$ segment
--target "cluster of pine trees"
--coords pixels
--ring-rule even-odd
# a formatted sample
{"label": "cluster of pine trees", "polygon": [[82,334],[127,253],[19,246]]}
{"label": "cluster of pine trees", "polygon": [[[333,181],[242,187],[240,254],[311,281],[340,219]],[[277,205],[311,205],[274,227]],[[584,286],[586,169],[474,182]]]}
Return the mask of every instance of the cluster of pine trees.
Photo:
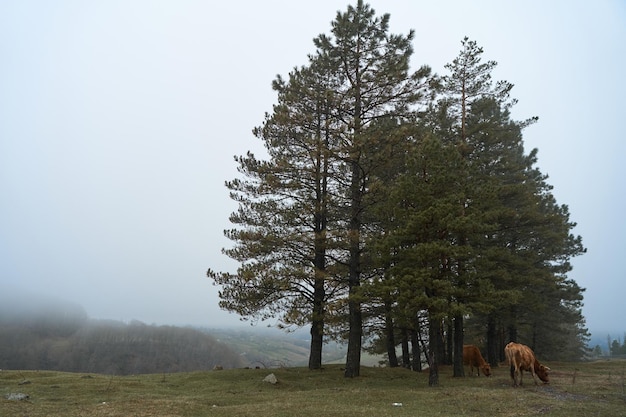
{"label": "cluster of pine trees", "polygon": [[609,347],[609,352],[610,356],[626,356],[626,333],[624,334],[623,343],[619,338],[611,340],[610,334],[607,338],[608,343]]}
{"label": "cluster of pine trees", "polygon": [[268,155],[259,158],[251,152],[235,158],[240,176],[225,184],[240,208],[229,217],[235,228],[224,232],[234,245],[223,252],[240,264],[235,273],[209,270],[208,275],[220,287],[221,307],[252,319],[275,319],[287,326],[311,326],[310,369],[320,369],[324,336],[342,338],[348,343],[345,377],[359,376],[360,355],[366,341],[386,347],[391,365],[397,365],[396,345],[408,347],[410,340],[417,358],[421,349],[431,367],[433,385],[437,383],[436,364],[453,362],[456,375],[462,375],[462,346],[468,334],[482,343],[492,364],[500,361],[504,344],[513,339],[531,345],[545,360],[581,358],[588,336],[581,313],[583,289],[567,276],[571,258],[585,252],[580,236],[573,236],[568,206],[557,204],[545,175],[536,167],[537,149],[525,154],[522,130],[537,119],[512,120],[510,111],[516,102],[510,95],[512,83],[491,80],[495,62],[482,60],[483,49],[466,37],[458,56],[446,66],[447,76],[434,75],[428,65],[410,71],[414,32],[398,35],[389,33],[389,14],[379,15],[362,1],[337,14],[330,33],[314,38],[315,52],[307,64],[274,81],[277,103],[254,134],[264,145]]}

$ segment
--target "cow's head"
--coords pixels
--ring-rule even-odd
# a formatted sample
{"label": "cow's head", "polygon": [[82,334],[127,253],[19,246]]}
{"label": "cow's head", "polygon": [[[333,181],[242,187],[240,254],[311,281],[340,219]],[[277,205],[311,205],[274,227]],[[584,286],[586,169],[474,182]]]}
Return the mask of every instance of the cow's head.
{"label": "cow's head", "polygon": [[488,377],[489,376],[491,375],[491,369],[489,364],[486,364],[481,367],[484,375]]}
{"label": "cow's head", "polygon": [[540,378],[540,380],[547,384],[549,381],[548,371],[550,371],[550,368],[544,365],[539,365],[535,370],[536,375]]}

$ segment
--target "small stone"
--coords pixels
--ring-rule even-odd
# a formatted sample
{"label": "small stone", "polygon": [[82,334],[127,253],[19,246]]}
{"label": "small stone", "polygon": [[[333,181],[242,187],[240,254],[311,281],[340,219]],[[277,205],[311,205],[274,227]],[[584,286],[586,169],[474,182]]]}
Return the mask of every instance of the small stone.
{"label": "small stone", "polygon": [[8,400],[15,401],[21,401],[29,399],[29,395],[28,394],[20,393],[10,393],[6,395],[6,399]]}
{"label": "small stone", "polygon": [[271,384],[276,384],[278,381],[276,377],[272,372],[271,374],[267,375],[263,380],[263,382],[267,382]]}

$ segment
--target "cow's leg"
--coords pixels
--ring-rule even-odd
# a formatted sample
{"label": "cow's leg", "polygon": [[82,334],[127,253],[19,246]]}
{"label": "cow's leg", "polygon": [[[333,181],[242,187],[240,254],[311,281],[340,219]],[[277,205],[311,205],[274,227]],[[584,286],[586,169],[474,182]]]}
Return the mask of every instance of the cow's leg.
{"label": "cow's leg", "polygon": [[513,385],[514,387],[517,386],[516,376],[517,372],[514,365],[512,363],[510,366],[510,375],[513,381]]}
{"label": "cow's leg", "polygon": [[522,385],[523,375],[523,371],[521,367],[515,369],[515,375],[514,386],[519,387],[523,386]]}

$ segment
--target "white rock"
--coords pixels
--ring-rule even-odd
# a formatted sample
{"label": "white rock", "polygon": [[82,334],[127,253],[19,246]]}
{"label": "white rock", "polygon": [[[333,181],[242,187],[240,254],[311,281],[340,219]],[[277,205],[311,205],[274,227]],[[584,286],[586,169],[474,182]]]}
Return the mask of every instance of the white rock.
{"label": "white rock", "polygon": [[263,382],[267,382],[271,384],[275,384],[278,382],[276,376],[272,373],[271,373],[264,378]]}
{"label": "white rock", "polygon": [[5,397],[7,400],[14,401],[21,401],[30,399],[28,394],[20,393],[10,393],[5,396]]}

